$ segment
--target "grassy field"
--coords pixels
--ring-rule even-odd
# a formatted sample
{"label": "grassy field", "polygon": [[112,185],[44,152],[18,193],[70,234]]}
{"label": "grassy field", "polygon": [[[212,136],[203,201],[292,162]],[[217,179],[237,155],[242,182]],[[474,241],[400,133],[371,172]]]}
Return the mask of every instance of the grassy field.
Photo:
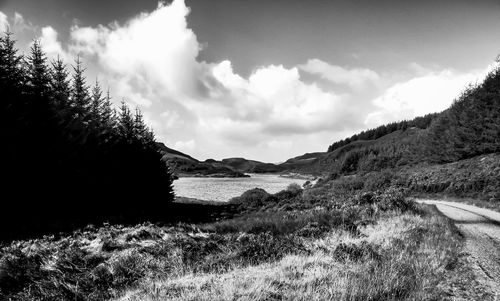
{"label": "grassy field", "polygon": [[236,264],[227,271],[217,272],[216,269],[209,272],[190,273],[158,280],[149,280],[141,282],[139,287],[126,292],[119,300],[307,300],[420,300],[439,299],[443,297],[442,292],[436,287],[447,269],[451,268],[460,248],[460,242],[453,227],[444,218],[428,213],[423,214],[390,212],[383,214],[375,225],[360,227],[360,232],[356,234],[343,230],[332,230],[320,238],[303,240],[304,251],[300,252],[283,249],[283,255],[281,259],[254,265]]}
{"label": "grassy field", "polygon": [[389,300],[440,299],[443,292],[437,286],[447,269],[452,269],[461,248],[460,238],[453,226],[431,208],[416,204],[406,198],[402,190],[390,188],[373,192],[365,190],[356,177],[323,182],[308,191],[294,185],[274,195],[255,188],[230,202],[231,214],[218,214],[216,221],[180,222],[168,225],[143,224],[134,226],[105,225],[101,227],[89,227],[57,237],[52,236],[3,244],[0,249],[0,299],[13,300],[102,300],[108,299],[129,300],[279,300],[283,299],[340,300]]}

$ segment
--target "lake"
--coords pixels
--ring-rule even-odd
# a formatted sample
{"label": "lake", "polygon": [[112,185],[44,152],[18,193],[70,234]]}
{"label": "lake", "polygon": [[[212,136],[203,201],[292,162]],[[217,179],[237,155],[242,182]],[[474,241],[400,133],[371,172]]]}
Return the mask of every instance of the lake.
{"label": "lake", "polygon": [[174,191],[176,196],[180,196],[205,200],[224,202],[229,200],[234,197],[239,196],[246,191],[255,188],[261,188],[265,190],[269,193],[275,193],[280,191],[286,189],[289,184],[296,183],[302,186],[306,179],[287,178],[269,174],[250,174],[250,177],[242,178],[207,178],[185,177],[180,178],[174,181]]}

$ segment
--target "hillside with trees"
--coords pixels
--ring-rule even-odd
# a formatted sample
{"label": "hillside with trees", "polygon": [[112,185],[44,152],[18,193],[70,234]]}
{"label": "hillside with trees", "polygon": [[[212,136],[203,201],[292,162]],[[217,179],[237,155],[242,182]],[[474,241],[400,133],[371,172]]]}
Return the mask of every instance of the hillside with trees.
{"label": "hillside with trees", "polygon": [[348,138],[335,142],[329,146],[327,152],[332,152],[339,148],[347,145],[353,142],[358,141],[375,140],[389,134],[400,130],[404,131],[409,128],[415,128],[424,129],[428,128],[431,123],[438,115],[437,113],[431,113],[433,114],[428,114],[421,117],[417,117],[411,120],[404,120],[399,122],[395,122],[380,126],[376,128],[363,131]]}
{"label": "hillside with trees", "polygon": [[1,232],[5,236],[29,235],[47,230],[59,231],[81,223],[85,224],[116,220],[125,222],[158,218],[173,198],[171,176],[158,151],[153,132],[147,127],[139,110],[132,111],[123,101],[118,111],[113,108],[109,91],[105,94],[98,81],[90,86],[85,77],[83,64],[78,57],[70,68],[60,59],[49,62],[38,41],[33,42],[29,55],[23,56],[18,53],[12,34],[6,33],[0,40],[0,122],[2,193],[1,227],[13,230]]}
{"label": "hillside with trees", "polygon": [[468,86],[447,110],[436,114],[431,114],[408,121],[393,123],[360,133],[349,138],[333,143],[328,149],[328,153],[314,153],[310,156],[302,157],[287,161],[289,169],[304,172],[325,174],[326,173],[347,174],[362,173],[406,166],[424,165],[449,163],[491,153],[496,153],[500,151],[500,71],[498,67],[487,75],[483,82],[476,85]]}

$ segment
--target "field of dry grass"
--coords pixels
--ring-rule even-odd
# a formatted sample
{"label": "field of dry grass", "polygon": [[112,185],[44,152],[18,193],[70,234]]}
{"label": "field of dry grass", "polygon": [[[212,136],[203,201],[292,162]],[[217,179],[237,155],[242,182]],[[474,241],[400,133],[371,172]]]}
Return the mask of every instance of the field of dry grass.
{"label": "field of dry grass", "polygon": [[133,226],[106,225],[98,228],[88,227],[60,237],[48,236],[42,238],[5,243],[0,246],[0,299],[13,300],[233,300],[305,300],[391,300],[440,299],[442,292],[438,285],[447,269],[453,269],[461,248],[460,238],[452,224],[428,207],[418,205],[406,198],[401,190],[389,189],[373,192],[363,190],[355,178],[326,183],[304,191],[295,187],[272,195],[260,190],[250,191],[231,201],[232,207],[237,207],[239,215],[217,221],[168,225],[145,224]]}
{"label": "field of dry grass", "polygon": [[251,266],[235,267],[226,272],[190,273],[158,280],[147,280],[140,283],[138,287],[126,292],[119,300],[279,300],[416,300],[440,299],[441,293],[436,287],[446,270],[451,267],[460,249],[460,241],[454,228],[446,219],[428,212],[422,215],[411,213],[399,214],[392,212],[383,215],[376,224],[360,228],[360,233],[356,235],[344,230],[335,230],[318,239],[309,239],[304,243],[308,251],[303,254],[290,254],[276,261]]}

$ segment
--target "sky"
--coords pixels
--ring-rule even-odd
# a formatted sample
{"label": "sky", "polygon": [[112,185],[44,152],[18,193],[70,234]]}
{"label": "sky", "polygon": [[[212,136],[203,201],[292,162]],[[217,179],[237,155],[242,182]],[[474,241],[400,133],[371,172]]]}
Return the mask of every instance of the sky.
{"label": "sky", "polygon": [[176,0],[165,2],[138,0],[79,1],[75,0],[0,0],[0,29],[8,28],[14,32],[21,52],[28,53],[32,40],[38,37],[50,60],[60,56],[71,66],[77,54],[81,56],[87,68],[86,74],[90,86],[97,78],[105,88],[109,87],[115,105],[124,100],[132,107],[140,107],[159,141],[199,159],[241,157],[269,162],[279,162],[307,152],[325,151],[331,143],[365,129],[446,109],[467,85],[481,80],[493,64],[500,50],[500,0],[425,0],[417,1],[395,0],[300,0],[248,1],[226,0]]}

